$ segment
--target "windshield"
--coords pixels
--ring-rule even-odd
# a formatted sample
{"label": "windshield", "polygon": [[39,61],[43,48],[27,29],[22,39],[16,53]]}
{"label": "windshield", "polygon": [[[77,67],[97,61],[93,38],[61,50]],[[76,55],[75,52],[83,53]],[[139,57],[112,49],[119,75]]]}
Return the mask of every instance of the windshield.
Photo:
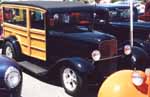
{"label": "windshield", "polygon": [[[121,8],[123,9],[119,8],[114,8],[116,9],[110,9],[109,12],[109,21],[116,22],[118,21],[123,22],[129,22],[130,20],[130,8]],[[137,17],[135,9],[133,13],[134,17],[134,21],[136,21],[137,20],[136,15]]]}
{"label": "windshield", "polygon": [[72,12],[68,13],[55,13],[49,16],[49,22],[48,20],[49,28],[49,29],[54,31],[68,33],[82,32],[86,32],[89,31],[92,24],[93,16],[93,14],[88,12]]}

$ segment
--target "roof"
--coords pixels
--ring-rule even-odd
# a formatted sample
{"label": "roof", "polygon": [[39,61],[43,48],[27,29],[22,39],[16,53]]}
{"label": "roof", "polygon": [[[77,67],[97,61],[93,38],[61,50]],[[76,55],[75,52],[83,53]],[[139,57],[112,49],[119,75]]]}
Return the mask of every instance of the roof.
{"label": "roof", "polygon": [[88,11],[92,11],[94,7],[94,6],[87,4],[86,4],[79,2],[67,2],[53,1],[8,1],[6,2],[1,3],[4,4],[13,4],[22,5],[33,6],[42,8],[52,12],[61,12],[68,11],[66,12],[71,11],[83,11],[81,10]]}
{"label": "roof", "polygon": [[[127,4],[102,4],[104,5],[100,5],[96,6],[96,9],[101,10],[102,10],[102,9],[107,11],[117,9],[130,9],[130,6]],[[132,9],[135,11],[137,11],[137,8],[135,7]]]}
{"label": "roof", "polygon": [[131,7],[127,4],[115,4],[111,3],[113,4],[108,4],[98,5],[98,7],[111,8],[129,8]]}

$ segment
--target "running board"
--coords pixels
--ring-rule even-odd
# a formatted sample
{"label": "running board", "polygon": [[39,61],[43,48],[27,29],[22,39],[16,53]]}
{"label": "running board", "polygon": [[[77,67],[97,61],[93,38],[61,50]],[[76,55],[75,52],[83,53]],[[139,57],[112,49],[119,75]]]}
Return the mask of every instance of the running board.
{"label": "running board", "polygon": [[29,70],[29,71],[41,76],[47,74],[48,72],[48,70],[37,65],[29,62],[30,61],[20,61],[22,62],[18,62],[20,66],[24,68],[25,69]]}

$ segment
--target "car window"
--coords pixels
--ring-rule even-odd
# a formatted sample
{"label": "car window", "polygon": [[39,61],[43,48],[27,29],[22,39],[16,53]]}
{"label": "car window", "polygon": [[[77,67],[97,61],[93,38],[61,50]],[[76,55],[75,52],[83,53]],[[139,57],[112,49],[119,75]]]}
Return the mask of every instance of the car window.
{"label": "car window", "polygon": [[50,30],[54,30],[58,32],[65,32],[63,33],[68,32],[66,33],[72,32],[70,33],[75,32],[84,32],[90,30],[88,29],[92,23],[92,18],[93,14],[88,12],[71,12],[69,13],[55,13],[49,16],[49,22],[48,20],[49,28]]}
{"label": "car window", "polygon": [[[96,20],[103,20],[101,19],[107,20],[111,22],[129,22],[130,20],[130,8],[111,8],[113,9],[108,9],[106,14],[106,12],[104,13],[96,12]],[[134,17],[134,21],[137,21],[138,13],[137,15],[137,11],[135,8],[133,13]]]}
{"label": "car window", "polygon": [[36,10],[32,10],[31,12],[30,10],[30,20],[31,28],[39,29],[44,30],[44,13],[43,13],[40,11]]}
{"label": "car window", "polygon": [[[122,8],[118,9],[120,8],[116,8],[114,9],[110,9],[109,12],[109,20],[112,21],[116,21],[114,22],[118,21],[122,22],[123,21],[129,22],[130,20],[130,9],[128,8],[124,8],[120,9]],[[135,9],[133,13],[134,17],[135,22],[136,20],[136,13]]]}
{"label": "car window", "polygon": [[26,27],[26,10],[24,9],[8,8],[3,8],[4,16],[4,20],[5,22],[17,25]]}

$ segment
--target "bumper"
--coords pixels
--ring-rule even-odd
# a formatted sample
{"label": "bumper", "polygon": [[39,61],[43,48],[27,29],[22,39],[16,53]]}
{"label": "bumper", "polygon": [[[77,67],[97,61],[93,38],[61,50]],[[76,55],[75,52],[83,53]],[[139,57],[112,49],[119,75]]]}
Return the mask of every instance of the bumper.
{"label": "bumper", "polygon": [[12,90],[5,88],[0,88],[0,97],[21,97],[22,84],[20,84],[17,88],[11,89]]}
{"label": "bumper", "polygon": [[9,91],[10,90],[0,89],[0,97],[21,97],[21,90],[17,90],[19,89],[15,90]]}
{"label": "bumper", "polygon": [[118,65],[117,66],[118,59],[122,56],[120,55],[118,56],[116,56],[109,58],[106,59],[106,58],[94,63],[95,67],[94,71],[88,76],[89,80],[88,79],[90,85],[91,84],[99,84],[104,80],[106,80],[104,79],[108,77],[106,76],[108,76],[114,72],[117,71]]}
{"label": "bumper", "polygon": [[3,97],[11,97],[11,93],[8,91],[4,89],[0,89],[0,96]]}

